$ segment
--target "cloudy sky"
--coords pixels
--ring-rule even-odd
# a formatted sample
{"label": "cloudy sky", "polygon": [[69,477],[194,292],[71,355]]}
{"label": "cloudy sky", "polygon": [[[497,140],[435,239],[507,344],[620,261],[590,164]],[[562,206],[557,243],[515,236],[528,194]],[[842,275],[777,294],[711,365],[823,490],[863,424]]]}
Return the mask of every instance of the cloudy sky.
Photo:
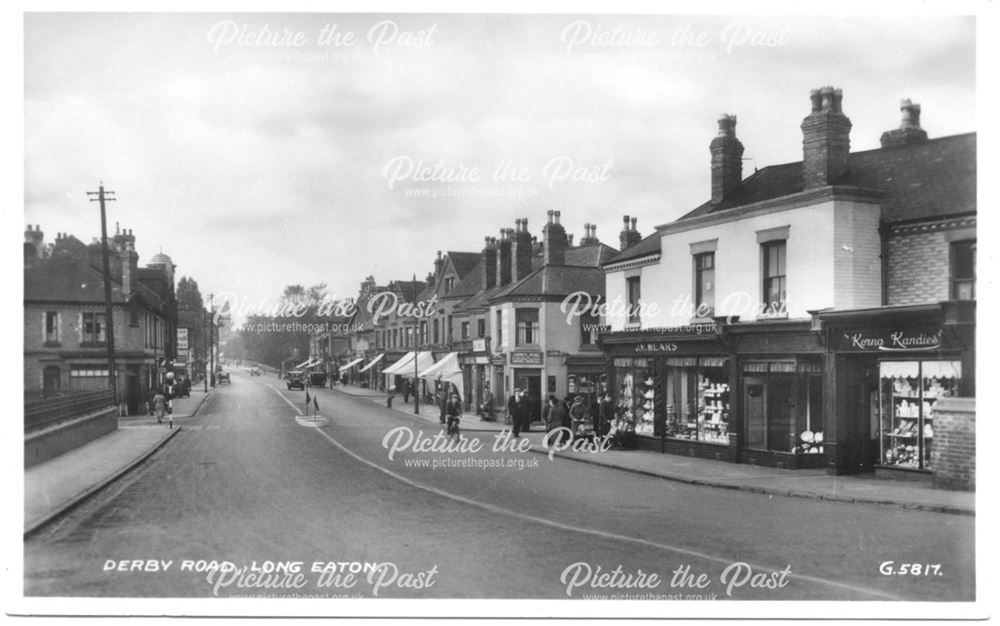
{"label": "cloudy sky", "polygon": [[616,246],[623,214],[635,215],[643,235],[700,204],[709,196],[709,145],[720,112],[738,114],[737,133],[746,148],[744,170],[801,159],[800,121],[809,112],[809,89],[830,85],[844,89],[844,110],[853,122],[852,150],[876,148],[881,133],[899,124],[899,99],[909,97],[923,106],[922,124],[932,137],[975,131],[975,19],[944,17],[811,17],[381,14],[29,14],[25,20],[25,224],[40,224],[48,240],[65,231],[87,242],[99,233],[99,214],[85,194],[101,181],[118,195],[108,220],[134,230],[141,264],[162,249],[207,292],[230,292],[253,303],[278,296],[285,284],[326,282],[336,296],[351,296],[369,273],[381,283],[429,273],[436,250],[479,251],[484,238],[526,216],[532,233],[540,235],[547,209],[561,209],[564,224],[579,240],[586,222],[598,224],[597,236]]}

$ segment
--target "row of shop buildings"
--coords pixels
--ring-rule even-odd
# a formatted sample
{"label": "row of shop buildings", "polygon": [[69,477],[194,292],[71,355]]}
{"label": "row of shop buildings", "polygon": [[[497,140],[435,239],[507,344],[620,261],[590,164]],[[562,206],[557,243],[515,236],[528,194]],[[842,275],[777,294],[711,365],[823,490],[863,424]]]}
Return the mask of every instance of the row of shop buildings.
{"label": "row of shop buildings", "polygon": [[[640,237],[635,219],[625,216],[617,248],[600,242],[591,224],[575,245],[561,223],[559,212],[550,211],[540,237],[532,236],[525,218],[486,241],[480,253],[438,252],[433,272],[422,281],[396,281],[379,288],[370,277],[362,286],[352,330],[340,337],[317,338],[349,379],[381,389],[400,388],[407,380],[454,381],[468,407],[478,407],[489,387],[499,413],[513,388],[525,390],[537,414],[547,396],[581,395],[620,430],[633,431],[640,446],[670,453],[791,468],[824,467],[831,473],[872,472],[919,480],[940,473],[944,484],[967,487],[974,484],[976,225],[976,135],[968,134],[930,139],[920,125],[920,106],[903,100],[901,126],[882,134],[880,149],[850,152],[851,122],[843,111],[841,90],[823,87],[810,93],[811,108],[802,123],[803,160],[763,168],[744,178],[735,116],[722,116],[710,147],[711,198],[685,215]],[[431,303],[429,316],[377,315],[367,305],[387,291],[400,302]]]}

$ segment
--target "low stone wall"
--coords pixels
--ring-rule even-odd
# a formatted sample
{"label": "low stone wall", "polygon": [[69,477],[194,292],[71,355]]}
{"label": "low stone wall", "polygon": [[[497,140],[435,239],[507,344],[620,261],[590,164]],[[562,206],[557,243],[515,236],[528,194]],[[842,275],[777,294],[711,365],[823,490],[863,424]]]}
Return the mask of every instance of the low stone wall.
{"label": "low stone wall", "polygon": [[976,454],[975,433],[975,398],[940,398],[933,406],[933,427],[934,435],[931,450],[931,457],[933,472],[933,483],[935,487],[945,489],[975,491]]}
{"label": "low stone wall", "polygon": [[119,410],[115,407],[110,407],[104,410],[60,423],[56,425],[26,434],[24,452],[24,464],[25,468],[44,462],[87,443],[117,429],[118,425],[117,416]]}

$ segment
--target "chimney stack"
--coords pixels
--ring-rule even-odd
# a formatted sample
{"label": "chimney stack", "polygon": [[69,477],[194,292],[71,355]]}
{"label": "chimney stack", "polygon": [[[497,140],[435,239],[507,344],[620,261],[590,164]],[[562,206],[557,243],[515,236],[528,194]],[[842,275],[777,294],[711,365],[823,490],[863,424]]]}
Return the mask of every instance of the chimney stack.
{"label": "chimney stack", "polygon": [[584,225],[585,235],[580,241],[581,246],[601,243],[600,242],[596,235],[596,224],[587,223]]}
{"label": "chimney stack", "polygon": [[533,252],[532,238],[528,230],[528,221],[526,217],[516,220],[517,229],[514,234],[514,240],[511,245],[512,267],[512,280],[515,282],[519,281],[526,277],[532,270],[531,264]]}
{"label": "chimney stack", "polygon": [[623,218],[623,229],[620,234],[620,249],[624,250],[641,241],[642,237],[636,228],[637,218],[626,215]]}
{"label": "chimney stack", "polygon": [[568,246],[568,242],[565,230],[560,221],[560,211],[549,210],[548,215],[549,221],[543,229],[544,249],[544,265],[565,265],[565,251]]}
{"label": "chimney stack", "polygon": [[742,156],[744,152],[744,145],[737,139],[735,131],[737,120],[736,115],[722,114],[718,120],[718,129],[717,136],[710,142],[711,164],[711,201],[717,204],[740,185],[742,180]]}
{"label": "chimney stack", "polygon": [[118,252],[119,262],[121,269],[121,287],[123,296],[127,299],[130,298],[134,291],[138,280],[138,255],[134,249],[134,239],[130,231],[126,231],[129,238],[124,240],[122,249]]}
{"label": "chimney stack", "polygon": [[898,128],[882,133],[880,141],[883,148],[913,143],[927,142],[928,136],[920,124],[921,105],[913,103],[908,99],[903,99],[900,104],[901,116],[901,123]]}
{"label": "chimney stack", "polygon": [[498,243],[497,254],[497,275],[496,286],[505,286],[511,282],[511,252],[513,233],[513,229],[505,228],[500,230],[500,239]]}
{"label": "chimney stack", "polygon": [[497,273],[497,252],[496,239],[492,237],[486,236],[484,248],[481,257],[481,266],[483,286],[486,290],[492,289],[496,285]]}
{"label": "chimney stack", "polygon": [[849,119],[842,111],[842,90],[827,86],[820,89],[812,90],[810,96],[812,108],[811,113],[803,120],[801,127],[803,134],[803,183],[806,190],[832,185],[847,172],[850,147],[850,132],[852,125]]}
{"label": "chimney stack", "polygon": [[43,252],[44,233],[40,229],[40,225],[35,225],[33,229],[31,224],[28,224],[25,231],[24,252],[24,256],[26,263],[30,256],[33,261],[42,258]]}

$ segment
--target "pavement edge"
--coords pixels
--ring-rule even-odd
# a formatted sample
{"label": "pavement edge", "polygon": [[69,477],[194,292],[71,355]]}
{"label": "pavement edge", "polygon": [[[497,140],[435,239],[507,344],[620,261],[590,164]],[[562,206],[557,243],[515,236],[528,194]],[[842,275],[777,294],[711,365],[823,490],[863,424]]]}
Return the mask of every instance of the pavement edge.
{"label": "pavement edge", "polygon": [[162,438],[154,445],[112,474],[84,490],[37,521],[25,528],[22,539],[27,539],[56,519],[68,513],[125,475],[165,445],[183,429],[178,427],[169,430],[168,434]]}

